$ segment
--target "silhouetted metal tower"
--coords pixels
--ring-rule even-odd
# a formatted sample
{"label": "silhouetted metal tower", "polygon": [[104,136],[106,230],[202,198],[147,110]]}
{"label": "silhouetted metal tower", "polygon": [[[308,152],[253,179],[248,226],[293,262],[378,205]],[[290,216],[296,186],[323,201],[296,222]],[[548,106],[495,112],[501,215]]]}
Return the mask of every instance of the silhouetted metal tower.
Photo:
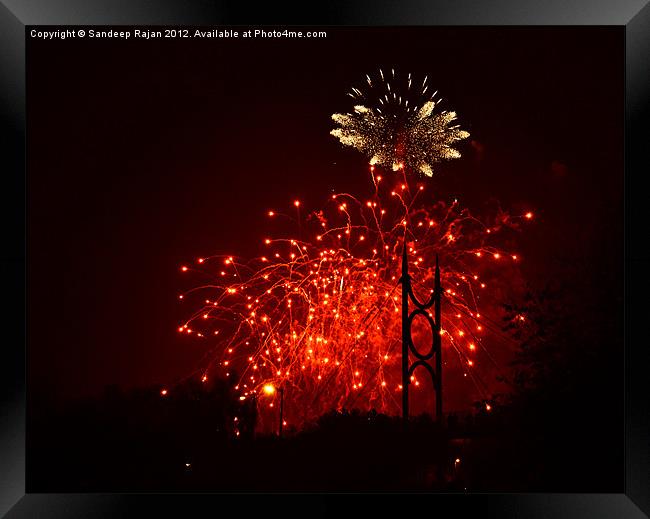
{"label": "silhouetted metal tower", "polygon": [[[409,416],[409,390],[410,378],[416,368],[423,366],[431,376],[436,395],[435,410],[436,421],[442,424],[442,372],[441,349],[441,296],[440,273],[437,254],[436,258],[435,279],[434,291],[427,303],[420,303],[415,296],[408,271],[408,262],[406,240],[403,249],[401,282],[402,286],[402,405],[403,417],[406,421]],[[432,341],[431,350],[425,354],[421,354],[413,344],[412,329],[413,320],[418,315],[422,315],[430,325],[432,333]],[[413,311],[409,313],[409,298],[416,307]],[[408,356],[411,352],[417,359],[412,364]],[[428,309],[434,307],[433,317]],[[432,365],[435,356],[435,369]]]}

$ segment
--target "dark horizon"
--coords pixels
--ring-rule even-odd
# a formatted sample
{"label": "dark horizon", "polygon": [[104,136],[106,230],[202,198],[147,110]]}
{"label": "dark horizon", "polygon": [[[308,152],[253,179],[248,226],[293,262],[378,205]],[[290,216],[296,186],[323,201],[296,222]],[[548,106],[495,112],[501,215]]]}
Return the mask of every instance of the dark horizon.
{"label": "dark horizon", "polygon": [[[218,41],[42,41],[28,38],[28,378],[30,401],[70,400],[99,394],[105,386],[135,387],[170,382],[195,369],[204,350],[175,332],[185,312],[176,295],[185,287],[178,266],[197,257],[221,252],[247,256],[255,255],[267,228],[264,212],[289,206],[296,197],[313,210],[321,207],[331,190],[359,192],[367,189],[367,160],[329,135],[332,113],[349,110],[352,105],[345,92],[368,72],[393,64],[401,70],[427,75],[472,137],[461,149],[464,158],[442,167],[432,183],[443,198],[457,198],[474,210],[493,197],[515,212],[530,207],[536,214],[536,227],[521,237],[524,271],[533,284],[566,274],[566,262],[593,264],[594,289],[578,295],[588,301],[608,292],[617,294],[622,304],[623,94],[623,40],[620,28],[541,28],[329,29],[327,40],[266,42]],[[621,308],[605,328],[599,348],[610,348],[623,369]]]}

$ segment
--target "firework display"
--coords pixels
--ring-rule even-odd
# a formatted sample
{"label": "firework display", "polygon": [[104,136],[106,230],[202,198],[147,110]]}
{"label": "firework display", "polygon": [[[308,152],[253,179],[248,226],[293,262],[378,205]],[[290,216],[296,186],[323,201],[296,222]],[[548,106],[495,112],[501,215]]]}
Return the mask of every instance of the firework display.
{"label": "firework display", "polygon": [[[440,257],[443,294],[441,326],[443,365],[449,379],[465,380],[467,389],[489,409],[491,392],[481,371],[499,364],[490,350],[499,331],[498,299],[503,293],[503,285],[517,273],[519,256],[502,250],[503,236],[520,229],[522,222],[532,218],[532,213],[513,217],[496,208],[479,220],[455,200],[436,200],[412,171],[417,170],[430,176],[430,163],[459,155],[448,145],[469,135],[448,124],[455,118],[453,113],[434,114],[435,100],[426,98],[426,80],[417,89],[423,105],[401,96],[387,77],[382,79],[394,98],[385,95],[382,110],[357,107],[356,116],[333,116],[343,127],[333,132],[345,144],[352,145],[372,156],[368,172],[373,194],[363,199],[348,193],[332,194],[322,210],[306,212],[297,199],[289,210],[267,210],[269,221],[299,219],[300,233],[269,236],[262,241],[263,255],[249,261],[228,255],[204,257],[181,267],[182,272],[207,280],[178,296],[193,309],[177,331],[206,342],[206,359],[197,376],[206,381],[213,376],[230,378],[241,402],[255,400],[261,410],[278,406],[273,388],[283,389],[286,422],[298,427],[330,410],[357,407],[399,415],[401,392],[401,252],[406,247],[415,295],[422,301],[432,292],[436,254]],[[416,343],[430,344],[429,329],[416,319],[412,332]],[[413,373],[411,398],[418,399],[417,389],[425,383],[426,373]],[[416,88],[408,75],[406,90]],[[379,165],[387,165],[396,172],[379,170]],[[404,128],[396,131],[398,119]]]}
{"label": "firework display", "polygon": [[452,124],[457,119],[454,111],[438,110],[442,100],[436,98],[437,92],[432,92],[426,76],[421,82],[410,75],[403,78],[397,76],[393,68],[387,73],[380,69],[378,77],[366,76],[367,93],[355,87],[347,94],[360,103],[355,105],[353,113],[335,114],[331,118],[340,126],[330,132],[344,145],[356,148],[368,157],[371,165],[379,165],[391,168],[396,172],[401,166],[428,176],[433,176],[432,164],[460,157],[460,153],[451,145],[469,137],[469,133]]}

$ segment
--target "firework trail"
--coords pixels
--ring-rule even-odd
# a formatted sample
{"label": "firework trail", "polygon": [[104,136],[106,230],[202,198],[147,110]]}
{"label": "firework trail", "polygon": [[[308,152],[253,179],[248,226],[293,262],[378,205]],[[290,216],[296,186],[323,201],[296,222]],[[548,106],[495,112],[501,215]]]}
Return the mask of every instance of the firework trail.
{"label": "firework trail", "polygon": [[331,134],[339,139],[342,144],[356,148],[368,157],[371,165],[379,165],[391,168],[395,171],[403,167],[429,176],[433,175],[432,165],[439,162],[460,157],[460,153],[451,145],[469,137],[469,133],[452,124],[456,119],[456,113],[437,109],[441,102],[431,90],[427,76],[421,81],[417,80],[410,74],[404,78],[395,75],[395,69],[385,74],[381,69],[377,77],[366,76],[367,87],[362,90],[355,87],[347,94],[360,103],[354,106],[353,112],[345,114],[335,114],[331,117],[340,127],[332,130]]}

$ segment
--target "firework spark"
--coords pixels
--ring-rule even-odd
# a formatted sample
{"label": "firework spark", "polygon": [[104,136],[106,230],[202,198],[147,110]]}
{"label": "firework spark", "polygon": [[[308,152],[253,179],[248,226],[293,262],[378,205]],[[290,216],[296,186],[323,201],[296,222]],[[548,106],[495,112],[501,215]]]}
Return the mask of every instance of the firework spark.
{"label": "firework spark", "polygon": [[442,101],[435,97],[438,92],[431,92],[427,76],[422,82],[409,75],[405,77],[396,76],[395,71],[386,74],[381,69],[377,77],[366,76],[367,87],[362,90],[355,87],[347,94],[359,102],[351,113],[333,114],[332,119],[340,126],[331,131],[332,135],[338,138],[343,145],[354,147],[368,157],[371,165],[380,165],[397,170],[407,168],[429,176],[433,175],[432,164],[460,157],[460,152],[451,146],[455,143],[469,137],[469,133],[452,124],[456,119],[456,112],[437,109]]}

